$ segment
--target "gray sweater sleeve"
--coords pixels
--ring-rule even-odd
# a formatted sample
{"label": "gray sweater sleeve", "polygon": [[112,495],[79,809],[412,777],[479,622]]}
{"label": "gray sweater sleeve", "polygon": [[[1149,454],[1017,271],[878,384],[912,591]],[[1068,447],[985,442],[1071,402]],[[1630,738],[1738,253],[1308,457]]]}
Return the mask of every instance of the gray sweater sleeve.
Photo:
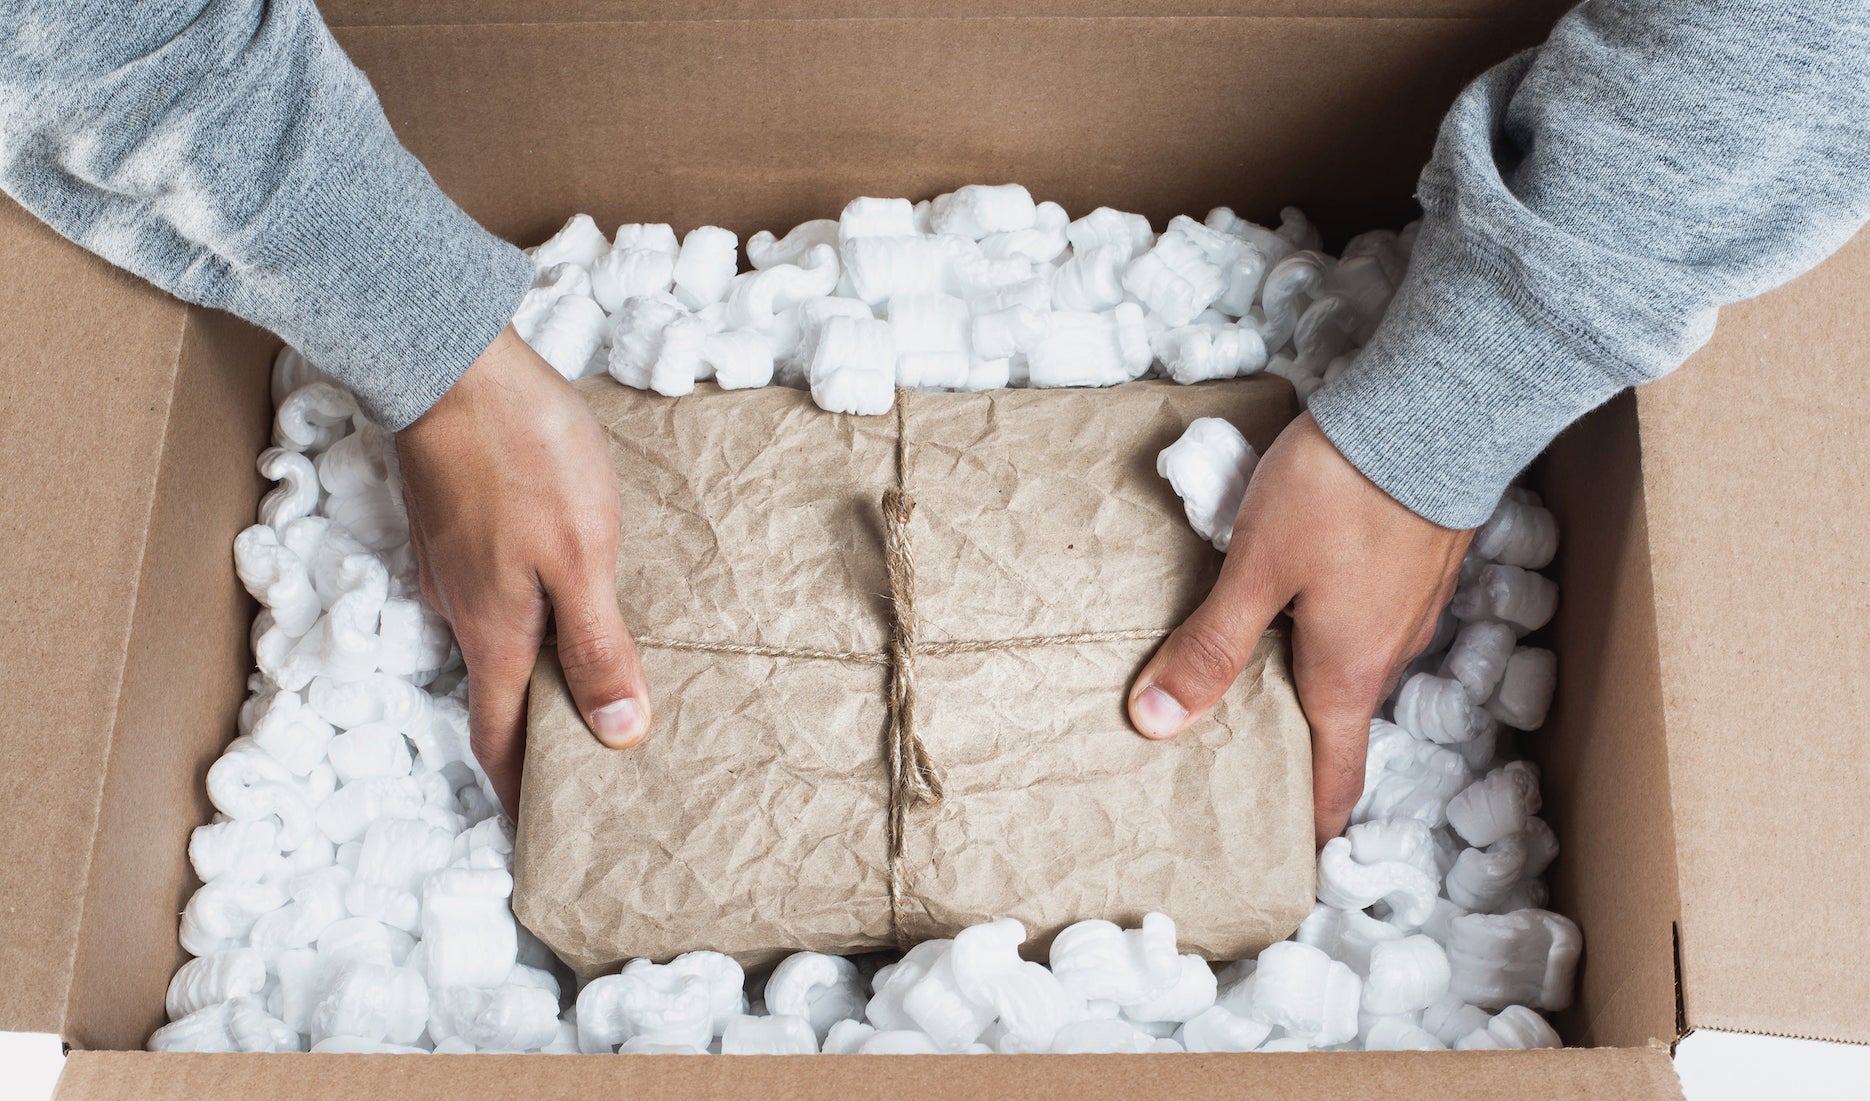
{"label": "gray sweater sleeve", "polygon": [[421,165],[397,141],[366,78],[342,53],[310,0],[0,0],[0,188],[65,236],[188,301],[231,311],[277,333],[358,393],[370,415],[392,430],[407,426],[448,389],[506,324],[531,280],[531,264],[518,250],[488,233],[443,194]]}
{"label": "gray sweater sleeve", "polygon": [[1870,215],[1870,4],[1855,0],[1591,0],[1565,16],[1546,43],[1490,70],[1464,91],[1446,118],[1417,194],[1425,212],[1409,270],[1382,325],[1351,369],[1315,394],[1309,409],[1326,435],[1352,463],[1399,502],[1444,527],[1473,527],[1486,520],[1506,484],[1571,422],[1620,391],[1671,371],[1711,336],[1718,307],[1763,293],[1814,266],[1851,237]]}

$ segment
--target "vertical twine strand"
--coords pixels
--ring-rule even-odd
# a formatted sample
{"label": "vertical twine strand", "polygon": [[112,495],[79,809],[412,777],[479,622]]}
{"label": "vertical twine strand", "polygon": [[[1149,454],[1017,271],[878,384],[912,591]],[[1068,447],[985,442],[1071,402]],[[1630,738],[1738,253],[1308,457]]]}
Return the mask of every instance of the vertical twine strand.
{"label": "vertical twine strand", "polygon": [[889,652],[888,721],[885,746],[890,778],[888,836],[888,886],[893,930],[900,946],[907,948],[905,882],[907,813],[911,808],[938,805],[944,796],[941,777],[917,731],[916,706],[917,613],[914,557],[908,531],[915,504],[906,487],[907,391],[897,391],[896,485],[885,492],[881,500],[886,570],[892,613]]}

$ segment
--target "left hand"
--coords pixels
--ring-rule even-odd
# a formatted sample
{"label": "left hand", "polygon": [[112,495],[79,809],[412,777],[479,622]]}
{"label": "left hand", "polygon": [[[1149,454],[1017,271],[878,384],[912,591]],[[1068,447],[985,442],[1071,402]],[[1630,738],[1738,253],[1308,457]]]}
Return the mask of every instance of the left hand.
{"label": "left hand", "polygon": [[1128,703],[1132,724],[1148,738],[1171,738],[1215,706],[1239,675],[1264,631],[1281,610],[1291,610],[1294,681],[1312,732],[1315,841],[1320,846],[1343,831],[1362,792],[1369,723],[1406,665],[1430,643],[1440,611],[1450,597],[1473,532],[1440,528],[1391,498],[1347,461],[1307,414],[1288,425],[1258,464],[1245,495],[1220,577],[1202,605],[1167,638],[1133,684]]}

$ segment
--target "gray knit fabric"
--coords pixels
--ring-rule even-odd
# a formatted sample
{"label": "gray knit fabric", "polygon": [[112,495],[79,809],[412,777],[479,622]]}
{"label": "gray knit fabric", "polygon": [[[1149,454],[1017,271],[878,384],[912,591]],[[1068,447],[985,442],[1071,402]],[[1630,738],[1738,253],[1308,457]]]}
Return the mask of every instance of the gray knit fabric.
{"label": "gray knit fabric", "polygon": [[506,324],[532,279],[531,263],[517,249],[486,232],[444,195],[421,165],[398,143],[369,84],[332,39],[311,0],[0,0],[0,187],[63,235],[184,299],[230,311],[276,332],[357,392],[371,416],[393,430],[413,422],[457,379]]}
{"label": "gray knit fabric", "polygon": [[1491,70],[1463,92],[1446,119],[1417,193],[1425,214],[1409,272],[1383,324],[1352,370],[1316,393],[1309,408],[1325,433],[1362,472],[1412,510],[1446,527],[1472,527],[1486,520],[1505,485],[1567,425],[1617,392],[1671,371],[1711,336],[1718,306],[1758,295],[1816,265],[1870,218],[1870,3],[1854,0],[1592,0],[1566,15],[1547,42]]}

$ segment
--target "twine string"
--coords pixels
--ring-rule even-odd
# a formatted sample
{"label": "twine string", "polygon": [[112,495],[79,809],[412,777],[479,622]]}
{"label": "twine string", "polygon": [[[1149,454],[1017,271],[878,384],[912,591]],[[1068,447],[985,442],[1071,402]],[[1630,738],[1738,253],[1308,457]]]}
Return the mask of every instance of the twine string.
{"label": "twine string", "polygon": [[646,636],[636,639],[639,648],[695,653],[828,661],[888,668],[885,752],[889,782],[887,830],[887,878],[892,927],[899,946],[907,949],[906,829],[910,810],[940,806],[945,794],[941,772],[918,731],[916,699],[917,657],[1002,652],[1021,649],[1163,639],[1170,633],[1168,628],[1125,629],[989,639],[946,640],[924,643],[918,639],[915,560],[908,527],[916,505],[907,488],[907,391],[897,391],[895,484],[881,496],[884,554],[892,623],[884,651],[804,648],[702,641]]}

